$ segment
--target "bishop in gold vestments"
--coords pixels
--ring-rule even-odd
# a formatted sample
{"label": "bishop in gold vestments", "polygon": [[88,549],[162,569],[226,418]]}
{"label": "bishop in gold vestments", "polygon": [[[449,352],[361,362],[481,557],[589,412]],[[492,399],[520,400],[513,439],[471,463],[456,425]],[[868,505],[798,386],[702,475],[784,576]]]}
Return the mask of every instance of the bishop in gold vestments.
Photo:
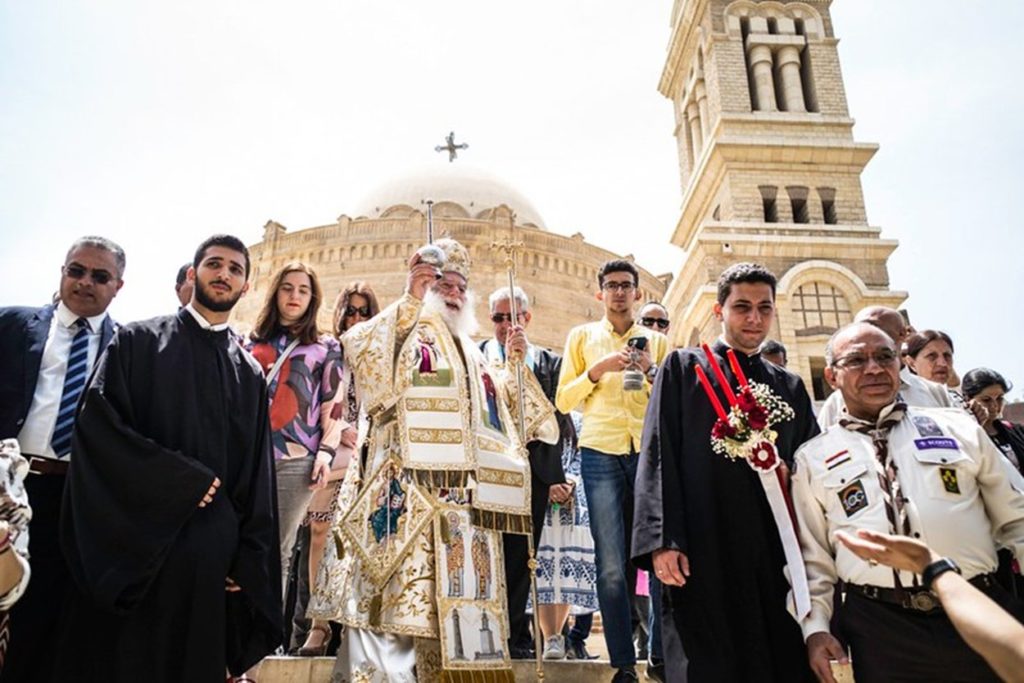
{"label": "bishop in gold vestments", "polygon": [[[341,340],[368,423],[358,461],[352,464],[342,489],[335,536],[341,543],[341,619],[349,628],[335,670],[336,681],[513,681],[507,647],[506,595],[501,533],[530,533],[530,471],[526,450],[518,432],[518,393],[512,378],[488,365],[470,336],[473,330],[468,251],[455,240],[438,240],[447,258],[440,270],[413,257],[405,295],[374,318],[351,329]],[[554,443],[560,434],[553,410],[531,372],[524,372],[526,439]]]}

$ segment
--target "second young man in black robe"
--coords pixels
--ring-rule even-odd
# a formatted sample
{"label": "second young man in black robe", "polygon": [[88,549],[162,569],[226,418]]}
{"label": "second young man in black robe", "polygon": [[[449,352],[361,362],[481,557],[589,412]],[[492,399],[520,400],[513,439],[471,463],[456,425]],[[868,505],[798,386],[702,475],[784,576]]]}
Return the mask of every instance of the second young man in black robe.
{"label": "second young man in black robe", "polygon": [[[711,432],[717,416],[708,397],[697,381],[695,366],[700,365],[711,379],[714,375],[701,349],[689,348],[671,353],[658,371],[646,415],[635,490],[634,559],[638,566],[654,571],[663,584],[662,633],[668,681],[735,683],[755,680],[788,683],[813,680],[799,626],[785,607],[789,585],[784,574],[785,558],[779,534],[758,474],[746,463],[712,451]],[[729,267],[720,277],[715,315],[722,325],[722,337],[711,347],[733,388],[738,386],[725,355],[731,346],[747,379],[766,384],[794,409],[795,419],[776,425],[778,452],[788,466],[799,446],[818,432],[809,397],[799,377],[759,358],[758,349],[773,326],[776,277],[759,265],[743,263]],[[726,405],[722,387],[715,385],[721,401]]]}
{"label": "second young man in black robe", "polygon": [[282,623],[273,461],[270,449],[266,387],[259,367],[229,335],[226,317],[246,288],[250,261],[245,246],[236,238],[219,234],[201,244],[188,278],[196,283],[192,300],[175,315],[126,325],[119,330],[91,380],[80,407],[62,518],[61,543],[78,590],[69,607],[59,646],[58,680],[120,682],[149,681],[223,683],[226,667],[238,675],[275,649],[281,640]]}

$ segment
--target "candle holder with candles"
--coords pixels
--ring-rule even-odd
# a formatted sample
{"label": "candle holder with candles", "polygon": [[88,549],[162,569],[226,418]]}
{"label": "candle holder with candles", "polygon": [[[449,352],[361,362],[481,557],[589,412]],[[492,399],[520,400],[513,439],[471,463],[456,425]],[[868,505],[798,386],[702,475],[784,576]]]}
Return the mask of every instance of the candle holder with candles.
{"label": "candle holder with candles", "polygon": [[774,470],[780,462],[774,445],[778,435],[772,426],[795,418],[795,414],[791,406],[773,392],[768,385],[747,381],[732,349],[727,350],[727,358],[739,384],[738,392],[733,389],[708,345],[704,345],[704,351],[717,382],[722,389],[730,406],[728,412],[723,406],[710,379],[700,365],[696,366],[696,374],[718,417],[712,429],[711,442],[713,450],[732,459],[744,459],[754,468],[760,470]]}

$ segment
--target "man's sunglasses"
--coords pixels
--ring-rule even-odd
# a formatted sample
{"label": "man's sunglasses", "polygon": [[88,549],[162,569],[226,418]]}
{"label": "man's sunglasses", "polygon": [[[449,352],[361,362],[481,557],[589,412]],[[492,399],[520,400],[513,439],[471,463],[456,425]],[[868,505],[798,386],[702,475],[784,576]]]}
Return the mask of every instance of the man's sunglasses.
{"label": "man's sunglasses", "polygon": [[358,308],[351,305],[346,306],[344,313],[347,318],[355,315],[358,313],[361,317],[366,318],[371,317],[371,310],[369,304]]}
{"label": "man's sunglasses", "polygon": [[[493,323],[512,322],[512,313],[491,313],[491,320]],[[523,319],[524,313],[522,312],[518,312],[517,315],[519,319]]]}
{"label": "man's sunglasses", "polygon": [[669,326],[670,322],[668,319],[649,317],[643,317],[641,320],[641,324],[646,327],[651,328],[656,325],[659,329],[665,329]]}
{"label": "man's sunglasses", "polygon": [[93,282],[99,285],[107,285],[114,277],[111,273],[105,270],[88,269],[78,264],[73,263],[63,266],[63,273],[68,277],[75,280],[79,280],[89,274]]}

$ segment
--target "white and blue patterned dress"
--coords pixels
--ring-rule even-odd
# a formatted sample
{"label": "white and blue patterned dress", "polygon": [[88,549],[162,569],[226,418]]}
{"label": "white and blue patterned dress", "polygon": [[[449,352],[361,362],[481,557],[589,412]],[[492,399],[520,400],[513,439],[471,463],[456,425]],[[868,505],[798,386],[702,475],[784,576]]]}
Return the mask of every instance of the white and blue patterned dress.
{"label": "white and blue patterned dress", "polygon": [[[556,509],[549,503],[538,551],[538,575],[537,580],[538,600],[540,604],[569,604],[573,615],[592,613],[598,610],[596,587],[597,572],[595,563],[594,544],[590,529],[589,511],[581,480],[581,460],[579,450],[570,442],[563,451],[562,462],[567,481],[575,483],[572,505],[564,505]],[[577,411],[571,414],[577,433],[581,430],[582,417]]]}

